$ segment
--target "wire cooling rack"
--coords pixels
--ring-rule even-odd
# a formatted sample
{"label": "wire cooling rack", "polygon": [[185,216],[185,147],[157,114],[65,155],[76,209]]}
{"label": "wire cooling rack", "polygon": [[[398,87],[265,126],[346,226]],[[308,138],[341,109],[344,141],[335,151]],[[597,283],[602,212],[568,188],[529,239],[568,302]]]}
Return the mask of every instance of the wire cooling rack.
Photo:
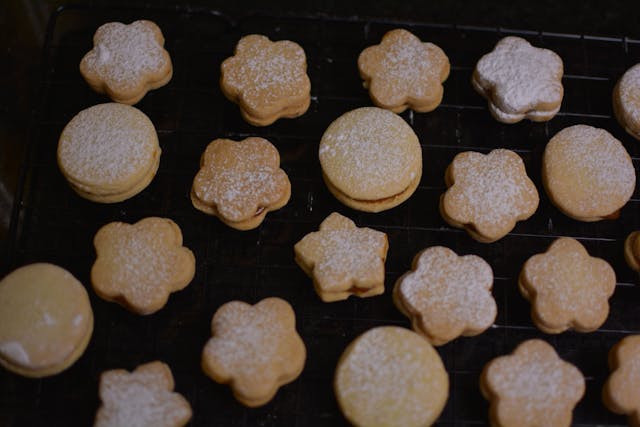
{"label": "wire cooling rack", "polygon": [[[207,9],[127,9],[64,7],[51,16],[44,47],[44,68],[41,97],[33,116],[27,159],[13,216],[9,252],[0,265],[2,274],[28,262],[49,261],[69,269],[87,286],[94,255],[92,239],[99,226],[114,220],[133,222],[150,215],[171,217],[182,227],[185,243],[197,255],[197,276],[185,290],[172,295],[166,307],[153,316],[139,317],[90,293],[95,315],[95,332],[85,356],[62,375],[34,381],[0,371],[0,425],[90,425],[98,405],[98,377],[103,370],[132,367],[157,358],[171,365],[178,390],[191,402],[196,426],[321,426],[346,424],[333,397],[332,378],[337,360],[348,342],[371,327],[389,324],[409,326],[408,322],[394,307],[389,292],[396,278],[409,268],[413,255],[425,247],[441,243],[461,254],[478,254],[490,263],[495,273],[494,294],[500,308],[494,327],[474,338],[460,338],[438,349],[451,378],[450,398],[438,422],[443,425],[487,424],[488,406],[478,390],[478,376],[486,361],[510,351],[522,340],[539,336],[552,344],[563,358],[577,365],[586,377],[587,392],[573,414],[575,425],[623,425],[626,420],[605,410],[599,395],[607,374],[607,352],[612,345],[627,334],[640,332],[640,286],[622,259],[623,240],[629,232],[640,227],[638,191],[615,222],[581,223],[563,216],[550,203],[542,188],[540,174],[542,150],[551,136],[566,126],[583,123],[607,129],[623,142],[638,167],[640,144],[628,137],[612,117],[610,95],[615,82],[627,68],[640,60],[640,40],[468,26],[423,24],[388,20],[321,16],[273,16],[251,15],[235,19]],[[437,43],[448,55],[452,65],[441,107],[430,113],[402,113],[421,140],[425,167],[421,185],[411,199],[394,209],[376,215],[353,211],[339,204],[323,185],[317,155],[318,141],[330,122],[344,112],[371,103],[357,74],[356,57],[365,46],[378,43],[386,30],[405,27],[422,39]],[[58,170],[55,156],[58,137],[65,124],[79,111],[108,99],[92,92],[78,73],[79,60],[92,46],[92,35],[98,26],[109,21],[127,22],[143,18],[157,22],[162,30],[175,68],[170,84],[149,94],[136,106],[149,115],[157,128],[163,153],[159,173],[145,192],[125,202],[111,205],[91,203],[74,195]],[[208,337],[211,316],[221,304],[234,298],[253,303],[267,296],[280,296],[292,303],[309,356],[302,377],[281,389],[273,401],[260,409],[247,409],[236,403],[227,387],[215,384],[200,371],[200,353]],[[264,136],[276,145],[292,184],[292,197],[287,207],[268,215],[261,228],[238,233],[192,207],[188,195],[201,153],[210,141],[221,136],[238,139],[251,135]],[[612,263],[619,278],[608,319],[598,332],[543,335],[531,323],[528,303],[517,293],[516,278],[526,258],[545,249],[558,236],[575,236],[594,254]],[[468,150],[487,151],[500,146],[519,152],[541,195],[540,208],[531,219],[519,223],[509,235],[494,244],[478,244],[464,232],[447,226],[438,213],[438,198],[444,190],[444,171],[457,152]],[[305,48],[312,85],[312,105],[304,116],[262,128],[251,127],[242,120],[237,107],[223,97],[219,88],[219,66],[241,36],[251,32],[296,41]],[[474,63],[505,35],[517,35],[556,52],[563,58],[565,95],[560,113],[551,122],[502,125],[491,118],[481,97],[474,92],[469,82]],[[316,297],[310,281],[293,262],[293,245],[332,211],[339,211],[363,225],[387,232],[390,243],[384,296],[325,304]]]}

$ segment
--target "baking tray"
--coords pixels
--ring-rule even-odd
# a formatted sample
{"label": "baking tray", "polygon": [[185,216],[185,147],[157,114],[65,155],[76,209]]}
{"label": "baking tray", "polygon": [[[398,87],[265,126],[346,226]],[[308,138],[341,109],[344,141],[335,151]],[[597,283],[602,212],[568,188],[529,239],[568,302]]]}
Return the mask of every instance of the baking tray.
{"label": "baking tray", "polygon": [[[638,167],[640,144],[628,137],[612,117],[610,96],[614,83],[627,68],[640,60],[640,40],[465,26],[428,24],[364,18],[344,18],[319,15],[229,17],[212,10],[181,8],[162,9],[149,6],[141,9],[63,7],[52,15],[46,35],[40,100],[34,111],[27,153],[11,227],[9,250],[0,265],[2,275],[28,262],[49,261],[67,268],[89,288],[89,272],[94,259],[92,239],[99,227],[113,220],[133,222],[150,215],[171,217],[182,227],[185,243],[197,255],[197,276],[185,290],[172,295],[166,307],[150,317],[136,316],[91,294],[96,329],[85,355],[72,367],[60,375],[41,380],[24,379],[0,369],[0,426],[90,425],[98,405],[98,379],[102,370],[128,368],[159,358],[172,366],[177,390],[191,402],[196,426],[322,426],[346,424],[333,397],[332,378],[338,358],[349,341],[371,327],[390,324],[408,327],[410,323],[394,308],[389,291],[419,250],[432,245],[446,245],[460,254],[477,253],[490,263],[495,273],[494,293],[499,312],[494,326],[475,338],[461,338],[438,348],[451,379],[450,399],[438,422],[443,425],[487,424],[488,405],[478,390],[478,376],[486,361],[511,351],[522,340],[539,336],[552,344],[563,358],[577,365],[586,377],[587,392],[573,413],[575,425],[621,425],[626,420],[605,410],[599,395],[607,374],[607,351],[626,334],[640,332],[640,286],[623,261],[623,240],[629,232],[640,227],[638,190],[616,221],[581,223],[563,216],[550,203],[542,188],[540,176],[541,154],[548,139],[562,128],[579,123],[606,128],[622,141]],[[356,58],[363,47],[378,43],[386,30],[404,26],[422,39],[436,43],[448,54],[452,67],[441,106],[429,114],[403,113],[421,140],[425,172],[417,192],[403,205],[380,214],[358,213],[338,203],[323,185],[317,155],[318,142],[327,125],[342,113],[371,103],[357,73]],[[127,202],[110,205],[91,203],[74,194],[57,169],[55,152],[61,129],[78,111],[108,99],[91,91],[78,72],[79,59],[92,47],[93,32],[106,21],[127,21],[150,18],[161,26],[175,68],[169,85],[151,92],[137,105],[155,123],[163,152],[159,173],[147,189]],[[200,371],[200,353],[210,334],[210,317],[222,303],[235,299],[254,303],[269,295],[287,299],[296,311],[298,328],[309,350],[305,370],[297,381],[280,389],[273,401],[260,409],[246,409],[235,401],[227,387],[216,384]],[[223,137],[238,139],[251,135],[264,136],[277,146],[292,184],[292,198],[286,207],[270,214],[258,229],[246,232],[235,231],[192,208],[188,195],[201,153],[212,139]],[[619,278],[608,319],[596,333],[544,335],[531,324],[528,303],[517,293],[516,278],[526,258],[545,249],[558,236],[575,236],[594,254],[612,263]],[[468,150],[486,152],[495,147],[511,148],[522,156],[542,198],[537,213],[493,245],[474,242],[464,231],[448,227],[438,213],[438,198],[444,190],[444,171],[457,152]],[[292,39],[306,50],[313,99],[307,114],[260,129],[243,122],[236,106],[225,99],[219,89],[219,64],[231,54],[238,38],[249,33],[262,33],[273,39]],[[556,52],[563,58],[565,95],[560,113],[550,122],[503,125],[492,119],[482,98],[473,91],[469,81],[475,62],[505,35],[517,35]],[[387,232],[390,243],[384,296],[325,304],[315,295],[311,282],[293,262],[293,245],[335,210],[363,225]]]}

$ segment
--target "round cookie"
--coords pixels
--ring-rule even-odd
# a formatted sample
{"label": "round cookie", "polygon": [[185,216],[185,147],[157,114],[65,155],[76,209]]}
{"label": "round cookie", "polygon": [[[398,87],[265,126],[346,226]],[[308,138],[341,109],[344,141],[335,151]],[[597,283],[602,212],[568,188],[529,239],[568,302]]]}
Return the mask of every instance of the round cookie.
{"label": "round cookie", "polygon": [[143,112],[131,106],[115,103],[109,103],[93,106],[80,112],[66,125],[60,136],[57,152],[58,163],[61,171],[74,191],[84,198],[100,203],[113,203],[125,200],[139,193],[150,183],[158,169],[161,151],[154,125]]}
{"label": "round cookie", "polygon": [[625,239],[624,248],[624,253],[625,259],[630,268],[636,271],[640,272],[640,239],[637,238],[640,237],[640,231],[635,231],[627,235],[629,236]]}
{"label": "round cookie", "polygon": [[71,273],[53,264],[35,263],[17,269],[0,281],[0,365],[13,372],[28,377],[42,377],[54,375],[68,368],[84,353],[93,331],[93,314],[87,292],[83,286]]}
{"label": "round cookie", "polygon": [[345,113],[333,122],[326,130],[320,142],[319,155],[324,180],[331,193],[340,201],[351,208],[368,212],[379,212],[395,207],[409,198],[417,188],[422,174],[422,154],[420,144],[416,135],[408,124],[397,115],[389,111],[374,107],[364,107]]}
{"label": "round cookie", "polygon": [[620,210],[627,202],[634,192],[636,177],[635,171],[631,158],[621,143],[605,130],[585,125],[575,125],[562,130],[552,137],[546,147],[543,155],[542,170],[543,184],[550,199],[555,206],[566,215],[574,219],[587,222],[617,218]]}
{"label": "round cookie", "polygon": [[621,126],[631,135],[640,141],[640,64],[637,64],[625,72],[614,88],[613,95],[613,110],[616,117]]}
{"label": "round cookie", "polygon": [[431,425],[438,417],[443,409],[448,398],[449,380],[440,356],[430,344],[421,336],[407,329],[391,326],[372,328],[358,337],[345,349],[337,365],[334,381],[335,394],[341,410],[349,422],[358,427],[379,426],[393,427],[398,426],[406,427]]}

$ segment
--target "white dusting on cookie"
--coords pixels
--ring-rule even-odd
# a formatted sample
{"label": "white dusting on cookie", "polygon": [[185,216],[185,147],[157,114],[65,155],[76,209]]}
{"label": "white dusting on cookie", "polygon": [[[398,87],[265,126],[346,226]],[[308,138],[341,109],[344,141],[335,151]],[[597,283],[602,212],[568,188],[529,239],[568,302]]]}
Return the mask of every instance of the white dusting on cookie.
{"label": "white dusting on cookie", "polygon": [[629,121],[624,125],[637,130],[635,131],[640,133],[640,104],[640,64],[636,64],[624,73],[618,84],[618,96],[619,105],[624,114],[625,121]]}
{"label": "white dusting on cookie", "polygon": [[6,358],[19,365],[28,366],[30,362],[30,357],[26,349],[22,346],[20,342],[14,341],[6,341],[0,343],[0,353]]}

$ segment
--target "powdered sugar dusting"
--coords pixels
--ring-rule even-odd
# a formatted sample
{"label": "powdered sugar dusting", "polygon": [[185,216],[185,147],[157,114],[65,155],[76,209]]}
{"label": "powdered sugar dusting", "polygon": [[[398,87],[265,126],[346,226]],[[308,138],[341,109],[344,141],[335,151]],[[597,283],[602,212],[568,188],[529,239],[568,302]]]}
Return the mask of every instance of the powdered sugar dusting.
{"label": "powdered sugar dusting", "polygon": [[619,90],[618,88],[620,105],[624,113],[625,119],[631,121],[627,126],[629,127],[640,128],[640,64],[636,64],[636,65],[627,70],[619,82]]}

